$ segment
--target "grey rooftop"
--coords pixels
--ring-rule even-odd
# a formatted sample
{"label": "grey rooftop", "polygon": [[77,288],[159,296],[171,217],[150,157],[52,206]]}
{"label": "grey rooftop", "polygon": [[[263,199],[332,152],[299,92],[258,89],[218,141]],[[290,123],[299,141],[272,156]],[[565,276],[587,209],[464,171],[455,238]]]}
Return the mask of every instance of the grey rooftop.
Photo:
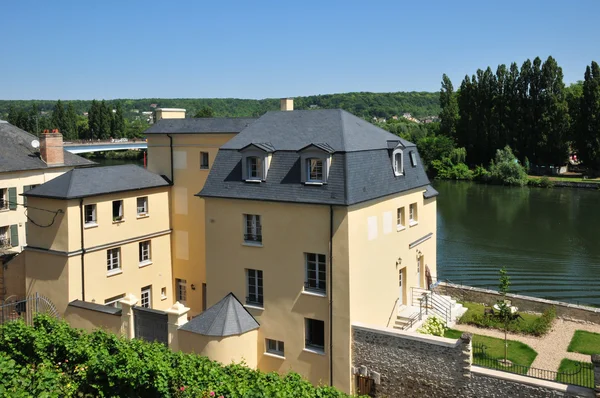
{"label": "grey rooftop", "polygon": [[91,166],[95,163],[82,157],[72,154],[65,150],[64,153],[64,164],[48,166],[40,157],[39,150],[31,146],[32,141],[39,138],[5,121],[0,121],[0,173],[16,171],[46,169],[61,167]]}
{"label": "grey rooftop", "polygon": [[179,330],[183,330],[207,336],[216,336],[223,337],[242,334],[252,330],[257,329],[260,325],[256,320],[239,301],[233,293],[230,293],[217,303],[206,310],[182,326]]}
{"label": "grey rooftop", "polygon": [[168,186],[169,182],[163,177],[136,165],[121,165],[119,166],[95,167],[72,170],[32,189],[22,195],[29,197],[39,197],[61,199],[73,199],[122,192]]}
{"label": "grey rooftop", "polygon": [[146,134],[195,134],[202,133],[209,134],[232,133],[238,133],[254,122],[257,118],[186,118],[184,119],[161,119],[144,132]]}

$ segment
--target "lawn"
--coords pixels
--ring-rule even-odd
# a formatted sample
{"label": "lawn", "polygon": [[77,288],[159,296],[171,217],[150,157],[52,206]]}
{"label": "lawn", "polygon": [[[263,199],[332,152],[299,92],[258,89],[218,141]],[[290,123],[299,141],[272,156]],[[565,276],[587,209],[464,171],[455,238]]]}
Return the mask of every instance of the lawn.
{"label": "lawn", "polygon": [[[544,315],[536,315],[525,313],[520,313],[521,319],[514,321],[508,322],[508,331],[512,332],[538,336],[544,335],[549,331],[551,324],[555,317],[554,309],[546,311]],[[469,310],[460,318],[459,323],[464,324],[469,324],[480,327],[504,330],[504,324],[503,320],[493,316],[484,315],[484,305],[471,302],[462,302],[463,306]]]}
{"label": "lawn", "polygon": [[600,354],[600,334],[596,333],[579,330],[576,330],[574,335],[569,345],[568,350],[570,352],[574,352],[591,355],[594,354]]}
{"label": "lawn", "polygon": [[594,371],[591,363],[579,362],[564,358],[561,362],[558,372],[562,372],[571,373],[571,375],[558,374],[556,381],[563,383],[580,385],[585,387],[594,388]]}
{"label": "lawn", "polygon": [[[600,179],[584,179],[580,177],[559,177],[553,176],[548,178],[553,181],[570,182],[575,182],[594,183],[600,183]],[[527,177],[540,179],[543,177],[539,176],[529,176]]]}
{"label": "lawn", "polygon": [[[482,345],[486,347],[485,351],[487,358],[484,358],[480,353],[475,352],[473,358],[473,364],[478,365],[516,373],[526,374],[527,370],[520,367],[506,367],[494,362],[489,358],[504,359],[504,340],[475,334],[473,337],[473,346]],[[527,345],[518,341],[508,340],[508,359],[515,364],[529,367],[533,362],[537,356],[537,352]],[[449,329],[445,332],[444,337],[456,339],[462,335],[462,332],[454,329]]]}

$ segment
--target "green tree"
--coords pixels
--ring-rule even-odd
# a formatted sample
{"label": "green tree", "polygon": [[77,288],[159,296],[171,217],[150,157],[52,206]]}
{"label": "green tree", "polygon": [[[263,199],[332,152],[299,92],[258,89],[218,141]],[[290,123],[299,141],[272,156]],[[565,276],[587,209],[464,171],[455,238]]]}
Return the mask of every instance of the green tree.
{"label": "green tree", "polygon": [[99,107],[99,139],[107,139],[111,137],[111,133],[112,121],[113,117],[111,107],[107,104],[105,100],[102,100]]}
{"label": "green tree", "polygon": [[194,116],[196,118],[210,118],[214,117],[214,112],[212,108],[208,106],[205,106],[198,110]]}
{"label": "green tree", "polygon": [[456,129],[458,121],[458,104],[456,95],[451,81],[445,73],[442,78],[442,87],[440,91],[440,102],[441,112],[439,116],[440,118],[440,133],[448,137],[456,137]]}
{"label": "green tree", "polygon": [[65,115],[65,125],[63,134],[66,138],[70,140],[74,140],[78,139],[77,115],[74,107],[72,102],[68,102],[67,109]]}
{"label": "green tree", "polygon": [[54,109],[52,113],[51,124],[52,122],[52,128],[57,129],[64,135],[67,127],[66,119],[66,115],[64,107],[60,99],[56,103]]}
{"label": "green tree", "polygon": [[112,119],[112,123],[111,130],[113,137],[124,137],[126,132],[125,127],[125,122],[123,114],[123,110],[119,101],[116,106],[116,110]]}
{"label": "green tree", "polygon": [[576,137],[576,143],[579,154],[585,165],[596,169],[600,168],[600,68],[598,64],[593,61],[590,66],[586,67],[582,89],[582,94],[580,104],[580,111]]}
{"label": "green tree", "polygon": [[100,104],[94,98],[88,111],[88,114],[89,138],[93,140],[99,138],[101,129],[100,122],[101,115],[100,114]]}
{"label": "green tree", "polygon": [[497,149],[495,158],[490,165],[490,176],[493,181],[505,185],[512,185],[523,186],[527,184],[527,174],[523,166],[520,165],[518,160],[513,153],[510,147],[507,146],[503,149]]}
{"label": "green tree", "polygon": [[7,118],[8,123],[9,123],[16,126],[16,125],[18,121],[18,113],[14,105],[10,105]]}

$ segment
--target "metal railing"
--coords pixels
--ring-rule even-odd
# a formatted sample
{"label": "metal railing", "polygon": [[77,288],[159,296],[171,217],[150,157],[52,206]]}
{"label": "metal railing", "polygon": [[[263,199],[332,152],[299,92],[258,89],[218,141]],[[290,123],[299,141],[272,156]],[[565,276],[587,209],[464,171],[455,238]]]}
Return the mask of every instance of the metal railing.
{"label": "metal railing", "polygon": [[[304,282],[304,290],[307,291],[316,293],[325,294],[326,292],[325,282],[324,281],[314,282],[310,282],[306,281],[308,282]],[[323,286],[318,286],[321,285]]]}
{"label": "metal railing", "polygon": [[0,237],[0,248],[4,248],[12,246],[11,245],[10,239],[5,237]]}
{"label": "metal railing", "polygon": [[422,304],[424,299],[427,304],[427,298],[426,294],[423,300],[423,298],[419,299],[419,312],[412,314],[409,318],[406,325],[405,325],[400,329],[403,330],[408,330],[412,328],[416,322],[421,321],[422,319],[423,314],[423,310],[427,311],[427,306]]}
{"label": "metal railing", "polygon": [[[432,291],[426,291],[421,294],[421,298],[419,298],[421,305],[424,300],[424,309],[427,316],[430,311],[434,314],[440,317],[448,324],[452,319],[452,303],[448,300],[440,295]],[[419,291],[424,290],[421,288],[411,288],[414,290],[412,292],[413,298],[415,294],[415,290]]]}
{"label": "metal railing", "polygon": [[58,313],[54,305],[46,298],[36,293],[35,295],[23,298],[12,297],[2,302],[0,306],[0,324],[21,319],[28,324],[33,324],[33,320],[36,314],[47,314],[51,316],[58,317]]}
{"label": "metal railing", "polygon": [[247,296],[246,299],[246,304],[256,306],[263,307],[263,299],[256,296]]}
{"label": "metal railing", "polygon": [[244,234],[244,240],[247,242],[262,242],[262,235],[256,234]]}
{"label": "metal railing", "polygon": [[594,388],[594,367],[593,363],[576,362],[574,371],[562,372],[536,368],[507,361],[505,362],[503,358],[495,358],[489,355],[486,351],[487,347],[482,344],[473,344],[473,364],[483,367],[506,372],[518,374],[544,380],[554,381],[559,383],[575,385],[591,388]]}

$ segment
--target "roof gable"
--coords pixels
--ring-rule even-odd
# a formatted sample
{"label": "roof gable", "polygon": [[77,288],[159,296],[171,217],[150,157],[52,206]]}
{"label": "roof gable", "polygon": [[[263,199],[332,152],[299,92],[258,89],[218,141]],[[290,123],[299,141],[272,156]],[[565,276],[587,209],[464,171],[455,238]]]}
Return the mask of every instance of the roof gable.
{"label": "roof gable", "polygon": [[269,153],[273,152],[275,150],[273,146],[269,143],[251,143],[240,149],[239,151],[242,152],[249,150],[256,149]]}
{"label": "roof gable", "polygon": [[330,154],[334,153],[335,151],[329,144],[325,143],[312,143],[298,150],[298,152],[301,152],[312,148],[320,150]]}

